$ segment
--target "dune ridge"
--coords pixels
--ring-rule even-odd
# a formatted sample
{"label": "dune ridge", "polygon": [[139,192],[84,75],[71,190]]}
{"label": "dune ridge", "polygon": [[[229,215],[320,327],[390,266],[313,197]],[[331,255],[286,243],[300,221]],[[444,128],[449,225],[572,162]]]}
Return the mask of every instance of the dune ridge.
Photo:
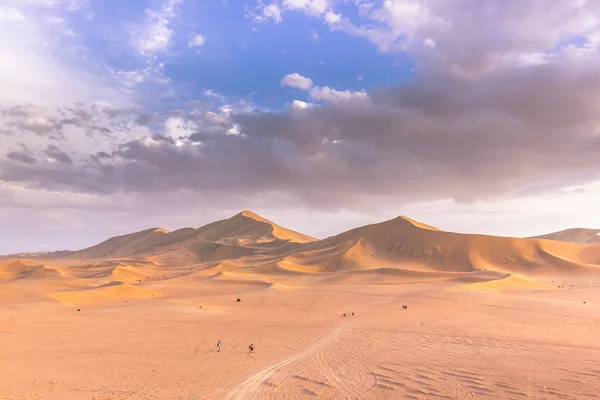
{"label": "dune ridge", "polygon": [[[245,210],[227,219],[214,222],[198,228],[183,228],[170,232],[159,227],[111,238],[95,246],[56,257],[49,253],[44,256],[9,260],[0,266],[0,283],[52,276],[53,285],[62,285],[59,291],[49,289],[50,297],[63,301],[95,297],[145,298],[147,288],[160,288],[164,281],[180,282],[183,286],[200,281],[228,282],[236,285],[245,280],[252,288],[260,281],[265,288],[275,285],[303,286],[319,284],[369,282],[374,283],[443,282],[468,288],[502,290],[506,288],[544,288],[536,281],[547,276],[561,274],[568,275],[600,272],[600,245],[572,243],[543,239],[501,237],[447,232],[404,216],[360,227],[320,240],[282,227],[252,212]],[[119,281],[119,288],[107,289],[104,285]],[[85,291],[85,296],[74,295],[72,288]]]}

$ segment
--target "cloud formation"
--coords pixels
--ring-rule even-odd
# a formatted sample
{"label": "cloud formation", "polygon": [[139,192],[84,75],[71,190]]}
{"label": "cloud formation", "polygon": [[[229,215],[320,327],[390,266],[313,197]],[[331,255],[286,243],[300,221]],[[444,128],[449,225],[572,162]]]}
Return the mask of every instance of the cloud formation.
{"label": "cloud formation", "polygon": [[[596,132],[600,110],[600,76],[596,72],[600,64],[596,58],[567,49],[554,55],[554,60],[548,64],[507,68],[475,81],[441,73],[424,75],[418,81],[372,90],[355,97],[341,96],[321,107],[300,107],[279,113],[257,111],[235,113],[226,108],[221,111],[182,111],[176,116],[162,117],[165,124],[150,137],[140,137],[113,146],[113,150],[92,153],[80,163],[69,163],[67,157],[52,157],[62,162],[60,166],[46,162],[23,162],[34,158],[28,153],[14,153],[0,164],[0,179],[52,190],[112,193],[129,192],[156,192],[187,189],[228,193],[265,193],[276,191],[288,193],[315,207],[347,206],[358,207],[374,196],[393,198],[404,202],[450,198],[465,202],[543,192],[600,179],[600,140]],[[73,125],[84,126],[89,123],[89,115],[71,115]],[[26,111],[15,109],[13,113],[25,117]]]}
{"label": "cloud formation", "polygon": [[150,9],[146,9],[146,23],[142,34],[137,43],[140,53],[144,55],[147,55],[166,50],[170,43],[174,31],[171,26],[171,20],[176,16],[176,9],[184,0],[166,0],[162,6],[158,10]]}
{"label": "cloud formation", "polygon": [[[198,25],[178,31],[175,22],[185,1],[165,0],[143,14],[141,28],[127,41],[136,58],[107,69],[118,83],[115,96],[106,95],[100,80],[88,77],[76,68],[65,68],[56,42],[44,47],[38,39],[60,32],[61,44],[72,39],[66,30],[78,32],[67,16],[86,8],[86,1],[46,2],[54,14],[44,18],[29,9],[3,7],[0,19],[14,28],[0,39],[0,57],[4,48],[13,52],[0,67],[0,85],[9,89],[0,95],[0,179],[5,192],[73,193],[98,206],[103,198],[118,199],[111,208],[148,195],[168,200],[174,192],[188,200],[210,202],[215,198],[236,198],[239,204],[273,197],[314,210],[352,210],[372,213],[373,205],[452,200],[465,204],[546,194],[600,180],[600,73],[600,4],[589,1],[489,1],[403,0],[340,2],[320,0],[260,1],[246,9],[247,16],[264,24],[256,29],[278,29],[285,25],[291,12],[325,26],[312,46],[325,46],[331,38],[326,30],[372,44],[373,50],[392,55],[405,73],[396,84],[371,85],[372,71],[339,64],[340,74],[351,76],[352,83],[296,64],[264,65],[269,81],[267,92],[280,106],[261,106],[246,98],[207,88],[212,82],[194,69],[182,69],[169,54],[203,45],[205,38],[195,33]],[[172,85],[168,71],[181,69],[185,79]],[[164,83],[159,92],[142,92],[149,83]],[[152,103],[152,107],[131,101],[130,94]],[[215,67],[204,65],[197,70],[207,74]],[[195,77],[203,81],[192,91]],[[212,55],[211,62],[229,54]],[[356,16],[347,13],[355,5]]]}
{"label": "cloud formation", "polygon": [[190,38],[188,42],[188,46],[191,47],[200,47],[204,45],[206,41],[205,37],[201,35],[197,34],[193,34]]}
{"label": "cloud formation", "polygon": [[303,76],[298,73],[294,73],[286,75],[282,78],[281,82],[281,86],[287,86],[304,90],[309,90],[313,85],[313,81],[309,78]]}

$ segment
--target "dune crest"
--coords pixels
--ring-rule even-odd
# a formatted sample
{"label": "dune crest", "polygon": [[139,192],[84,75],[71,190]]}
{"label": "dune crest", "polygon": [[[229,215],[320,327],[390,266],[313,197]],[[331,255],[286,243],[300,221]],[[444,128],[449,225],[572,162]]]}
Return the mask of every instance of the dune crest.
{"label": "dune crest", "polygon": [[241,216],[252,219],[256,221],[261,222],[267,224],[271,226],[273,230],[273,235],[277,238],[288,241],[298,243],[305,243],[310,242],[318,240],[317,239],[290,229],[285,228],[278,225],[248,210],[245,210],[240,213]]}
{"label": "dune crest", "polygon": [[415,226],[422,229],[437,231],[442,231],[441,229],[425,224],[402,215],[403,216],[397,217],[403,219],[409,222]]}
{"label": "dune crest", "polygon": [[532,237],[530,238],[537,239],[545,239],[564,242],[584,244],[600,244],[600,229],[593,229],[573,228],[547,234]]}

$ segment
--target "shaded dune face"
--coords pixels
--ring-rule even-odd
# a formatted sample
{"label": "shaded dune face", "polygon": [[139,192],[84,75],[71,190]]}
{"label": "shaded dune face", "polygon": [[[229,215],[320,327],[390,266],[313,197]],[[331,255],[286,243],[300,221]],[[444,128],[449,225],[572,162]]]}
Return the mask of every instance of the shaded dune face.
{"label": "shaded dune face", "polygon": [[446,232],[403,216],[384,222],[361,227],[321,240],[282,227],[249,211],[243,211],[235,216],[197,228],[185,228],[170,232],[159,227],[112,238],[89,248],[69,253],[52,253],[24,259],[6,260],[0,266],[0,283],[10,284],[19,281],[35,282],[34,286],[22,284],[21,290],[44,293],[50,298],[65,302],[79,302],[96,297],[103,299],[137,299],[163,296],[162,283],[168,281],[183,286],[211,282],[216,285],[230,284],[234,287],[308,286],[319,284],[356,283],[388,283],[441,282],[455,286],[491,290],[544,288],[547,276],[596,274],[600,265],[600,245],[570,243],[544,239],[525,239]]}

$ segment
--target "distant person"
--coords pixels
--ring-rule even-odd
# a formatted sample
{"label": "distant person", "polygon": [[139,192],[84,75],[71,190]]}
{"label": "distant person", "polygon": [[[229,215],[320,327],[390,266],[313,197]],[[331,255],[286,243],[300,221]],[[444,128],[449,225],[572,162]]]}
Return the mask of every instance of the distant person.
{"label": "distant person", "polygon": [[218,352],[220,352],[221,343],[219,340],[217,344]]}
{"label": "distant person", "polygon": [[352,312],[352,316],[354,316],[354,312]]}
{"label": "distant person", "polygon": [[254,349],[253,344],[250,344],[249,347],[250,353],[253,353],[254,351]]}

